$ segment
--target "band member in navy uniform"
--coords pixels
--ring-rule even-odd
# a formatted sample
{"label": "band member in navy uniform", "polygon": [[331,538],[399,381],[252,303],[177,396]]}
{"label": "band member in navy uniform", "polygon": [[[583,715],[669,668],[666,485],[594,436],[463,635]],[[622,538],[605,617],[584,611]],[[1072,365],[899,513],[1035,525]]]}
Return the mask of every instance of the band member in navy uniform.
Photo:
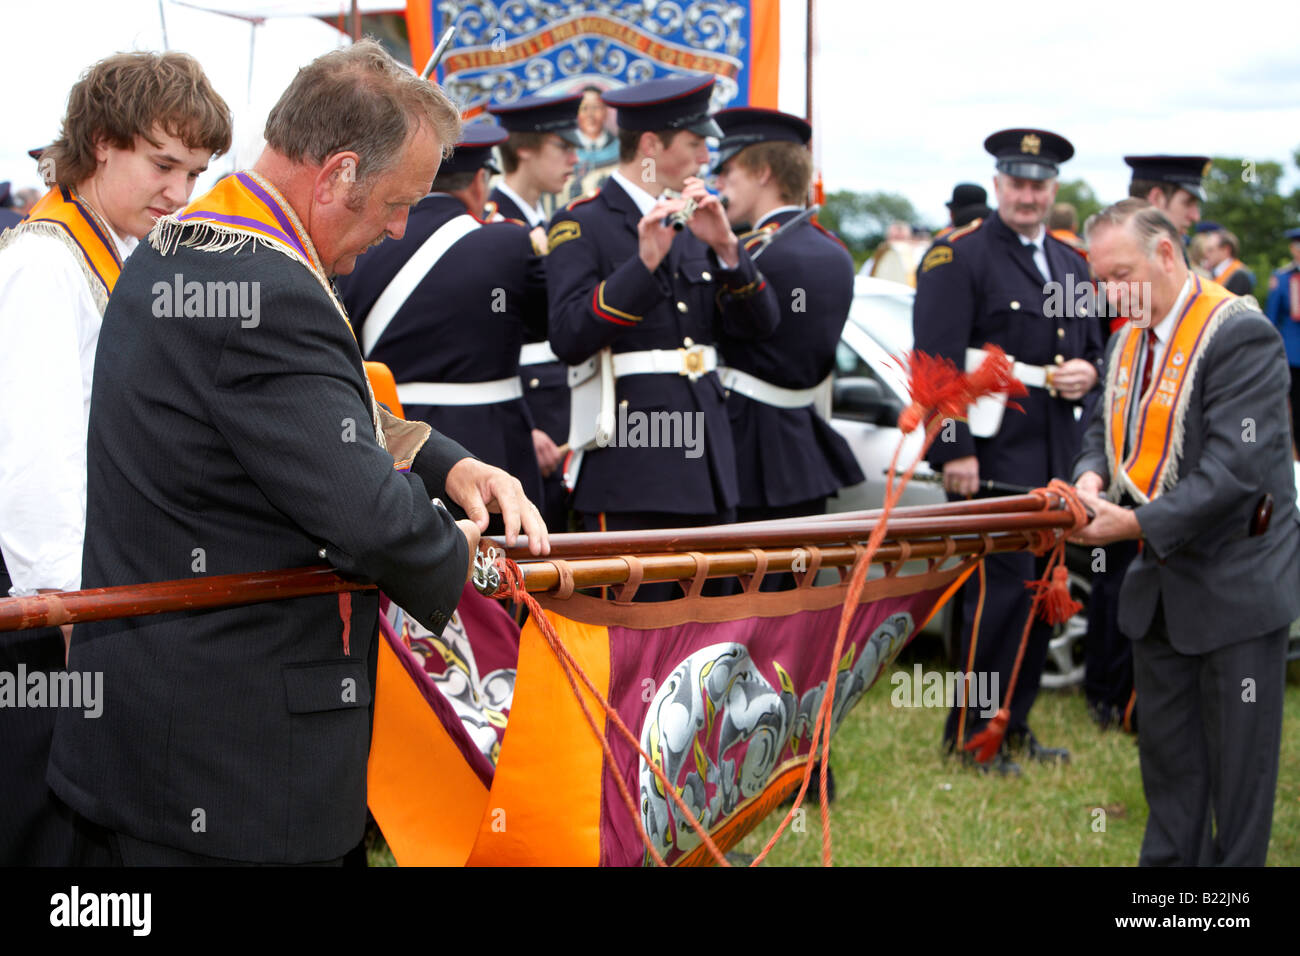
{"label": "band member in navy uniform", "polygon": [[[774,294],[730,228],[721,204],[696,176],[708,158],[705,137],[722,135],[708,113],[713,77],[688,76],[661,79],[605,93],[605,101],[618,109],[620,164],[596,196],[571,203],[551,220],[547,261],[552,347],[562,360],[578,366],[607,346],[612,349],[619,426],[609,446],[585,450],[574,493],[574,504],[587,530],[698,526],[733,520],[739,497],[733,444],[714,344],[720,331],[737,338],[768,336],[781,319]],[[670,448],[657,440],[675,420]],[[689,217],[679,232],[668,221],[673,214]],[[665,190],[681,191],[680,199],[664,196]],[[660,433],[647,436],[646,423]]]}
{"label": "band member in navy uniform", "polygon": [[1160,209],[1183,235],[1200,221],[1200,204],[1207,200],[1202,181],[1212,164],[1208,156],[1149,155],[1145,156],[1125,156],[1124,161],[1133,169],[1129,192],[1130,197],[1143,199]]}
{"label": "band member in navy uniform", "polygon": [[492,123],[467,124],[451,158],[441,164],[431,192],[412,209],[404,237],[383,242],[360,257],[353,272],[336,281],[366,358],[390,366],[407,419],[423,420],[485,461],[518,478],[530,500],[539,500],[541,483],[531,435],[533,421],[522,396],[517,356],[526,330],[544,336],[546,311],[544,264],[533,248],[526,226],[511,222],[486,223],[475,214],[484,207],[492,147],[506,139],[506,131]]}
{"label": "band member in navy uniform", "polygon": [[[1084,687],[1090,718],[1102,729],[1115,727],[1134,733],[1137,728],[1137,711],[1133,672],[1132,643],[1121,631],[1118,624],[1120,587],[1128,568],[1139,552],[1137,541],[1119,540],[1105,546],[1100,564],[1094,559],[1089,600],[1087,634],[1085,640],[1085,666]],[[1145,200],[1160,209],[1183,236],[1200,221],[1200,204],[1206,197],[1201,176],[1208,171],[1210,160],[1205,156],[1152,155],[1123,157],[1132,170],[1129,197]],[[1128,320],[1122,316],[1110,317],[1102,310],[1101,317],[1103,343]]]}
{"label": "band member in navy uniform", "polygon": [[577,119],[582,93],[553,97],[532,96],[509,103],[489,106],[488,111],[509,133],[509,137],[499,148],[505,173],[490,192],[489,217],[495,211],[505,218],[522,221],[530,228],[546,225],[547,217],[541,205],[542,196],[560,193],[577,163],[577,148],[582,143],[578,135]]}
{"label": "band member in navy uniform", "polygon": [[[1053,477],[1067,477],[1083,436],[1083,400],[1098,382],[1102,344],[1094,311],[1070,298],[1070,308],[1054,308],[1067,296],[1053,293],[1052,283],[1080,289],[1091,282],[1087,264],[1072,248],[1047,234],[1044,224],[1056,195],[1058,164],[1073,156],[1073,147],[1064,137],[1043,130],[1013,129],[993,134],[983,144],[997,159],[997,211],[978,226],[969,225],[936,242],[924,256],[917,278],[914,318],[915,348],[966,367],[968,351],[993,342],[1015,359],[1017,372],[1028,387],[1028,395],[1017,400],[1024,411],[1008,410],[988,437],[975,437],[965,421],[948,421],[928,454],[931,465],[942,470],[945,489],[953,496],[976,495],[983,480],[1039,487]],[[991,554],[983,561],[984,598],[978,633],[971,641],[982,575],[973,575],[963,590],[963,666],[971,672],[997,674],[999,693],[1005,696],[1031,600],[1024,584],[1041,574],[1041,560],[1028,553]],[[1006,751],[1026,750],[1031,758],[1049,761],[1069,759],[1067,751],[1041,746],[1026,721],[1039,687],[1051,630],[1039,621],[1033,628],[1010,707]],[[943,736],[948,747],[966,741],[984,725],[991,710],[957,706],[950,712]],[[1004,753],[997,757],[998,770],[1015,773],[1020,769]]]}
{"label": "band member in navy uniform", "polygon": [[[486,219],[496,215],[524,222],[532,231],[535,248],[544,255],[546,217],[538,201],[543,194],[560,193],[576,162],[575,146],[580,143],[578,116],[582,93],[557,97],[531,97],[488,108],[510,135],[498,148],[506,173],[490,193]],[[563,447],[568,439],[570,408],[567,366],[556,358],[543,334],[528,334],[519,357],[525,397],[535,423],[533,434],[536,455],[543,481],[542,513],[551,533],[568,531],[569,495],[562,482]]]}
{"label": "band member in navy uniform", "polygon": [[737,518],[744,521],[825,513],[826,498],[843,487],[865,480],[847,443],[822,416],[828,411],[831,374],[837,347],[854,295],[853,259],[842,243],[810,217],[800,219],[811,178],[810,125],[801,118],[769,109],[737,108],[720,111],[713,116],[724,133],[715,167],[719,191],[727,200],[727,217],[734,223],[754,223],[754,231],[740,238],[752,257],[756,253],[782,312],[781,322],[773,336],[758,341],[721,335],[718,344],[726,368],[721,372],[736,451],[740,499]]}

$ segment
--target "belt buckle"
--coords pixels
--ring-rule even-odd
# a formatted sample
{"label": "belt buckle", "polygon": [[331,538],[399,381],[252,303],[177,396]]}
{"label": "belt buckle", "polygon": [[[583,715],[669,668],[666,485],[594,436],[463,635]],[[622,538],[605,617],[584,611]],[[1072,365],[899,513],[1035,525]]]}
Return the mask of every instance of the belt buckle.
{"label": "belt buckle", "polygon": [[703,345],[696,345],[689,348],[678,348],[681,358],[681,369],[678,374],[685,376],[694,381],[706,373],[705,351]]}

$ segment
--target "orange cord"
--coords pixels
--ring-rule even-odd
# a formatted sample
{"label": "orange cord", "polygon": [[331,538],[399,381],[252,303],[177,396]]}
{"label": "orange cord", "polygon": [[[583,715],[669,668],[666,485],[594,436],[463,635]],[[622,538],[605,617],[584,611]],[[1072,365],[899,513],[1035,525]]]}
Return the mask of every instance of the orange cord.
{"label": "orange cord", "polygon": [[539,604],[525,588],[522,574],[516,563],[502,555],[495,561],[502,576],[502,585],[495,596],[499,598],[507,597],[525,602],[540,631],[559,661],[590,728],[599,740],[624,803],[648,852],[660,867],[666,863],[652,844],[640,821],[640,814],[620,774],[610,747],[608,732],[600,729],[577,688],[574,675],[580,679],[590,694],[595,698],[614,727],[635,749],[660,782],[666,795],[670,797],[718,864],[725,867],[730,865],[702,825],[677,793],[676,789],[641,746],[639,740],[626,726],[615,709],[598,689],[558,636]]}

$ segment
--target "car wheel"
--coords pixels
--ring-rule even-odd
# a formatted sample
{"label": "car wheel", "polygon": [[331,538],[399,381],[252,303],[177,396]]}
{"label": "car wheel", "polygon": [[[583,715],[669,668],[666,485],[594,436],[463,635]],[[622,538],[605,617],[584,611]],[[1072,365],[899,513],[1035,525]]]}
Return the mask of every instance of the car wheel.
{"label": "car wheel", "polygon": [[1088,627],[1088,611],[1091,592],[1091,581],[1087,573],[1069,568],[1069,588],[1071,597],[1084,606],[1064,624],[1055,627],[1050,640],[1040,687],[1050,689],[1063,689],[1081,684],[1084,678],[1085,666],[1084,646]]}

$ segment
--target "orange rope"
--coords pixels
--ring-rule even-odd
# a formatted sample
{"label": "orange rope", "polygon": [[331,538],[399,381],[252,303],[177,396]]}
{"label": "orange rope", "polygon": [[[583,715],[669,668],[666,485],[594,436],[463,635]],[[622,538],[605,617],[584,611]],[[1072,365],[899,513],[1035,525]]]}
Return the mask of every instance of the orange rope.
{"label": "orange rope", "polygon": [[[1058,567],[1063,568],[1065,560],[1065,545],[1067,538],[1089,522],[1087,511],[1073,487],[1058,479],[1051,479],[1047,489],[1035,489],[1032,493],[1047,500],[1052,493],[1059,494],[1071,512],[1075,524],[1068,530],[1056,529],[1040,536],[1039,545],[1034,548],[1035,553],[1041,554],[1050,547],[1051,553],[1041,579],[1027,584],[1035,590],[1022,632],[1011,676],[1004,694],[1003,704],[987,725],[966,744],[965,748],[976,752],[976,760],[981,763],[987,762],[1000,747],[1010,720],[1009,710],[1027,647],[1030,632],[1041,607],[1048,599],[1053,587],[1053,573]],[[1068,601],[1068,585],[1065,597]]]}
{"label": "orange rope", "polygon": [[827,688],[815,721],[809,754],[802,783],[792,807],[751,865],[756,866],[764,860],[800,807],[810,781],[814,755],[820,742],[822,747],[819,795],[821,806],[823,865],[829,867],[833,861],[829,819],[827,772],[829,767],[831,726],[839,662],[852,618],[860,599],[870,564],[885,536],[889,514],[900,499],[904,488],[938,434],[942,423],[938,413],[930,415],[926,424],[926,439],[916,458],[895,484],[894,479],[903,441],[896,447],[890,466],[885,498],[877,524],[856,560],[849,580],[827,681]]}
{"label": "orange rope", "polygon": [[700,822],[685,804],[668,778],[641,746],[639,740],[626,726],[615,709],[598,689],[558,636],[539,604],[525,588],[522,573],[514,561],[500,555],[495,563],[502,575],[502,584],[495,597],[524,600],[548,645],[559,660],[591,730],[600,740],[606,759],[613,771],[614,779],[639,835],[657,865],[666,865],[642,826],[639,813],[614,760],[607,732],[599,729],[574,680],[575,673],[601,706],[606,716],[626,741],[632,745],[663,786],[665,794],[673,801],[718,864],[725,867],[730,865]]}
{"label": "orange rope", "polygon": [[[972,672],[986,595],[986,568],[982,558],[977,565],[978,583],[978,595],[971,633],[966,670],[966,674]],[[969,695],[963,693],[963,702],[960,714],[954,751],[959,753],[965,742],[965,725],[967,716],[968,700]]]}

